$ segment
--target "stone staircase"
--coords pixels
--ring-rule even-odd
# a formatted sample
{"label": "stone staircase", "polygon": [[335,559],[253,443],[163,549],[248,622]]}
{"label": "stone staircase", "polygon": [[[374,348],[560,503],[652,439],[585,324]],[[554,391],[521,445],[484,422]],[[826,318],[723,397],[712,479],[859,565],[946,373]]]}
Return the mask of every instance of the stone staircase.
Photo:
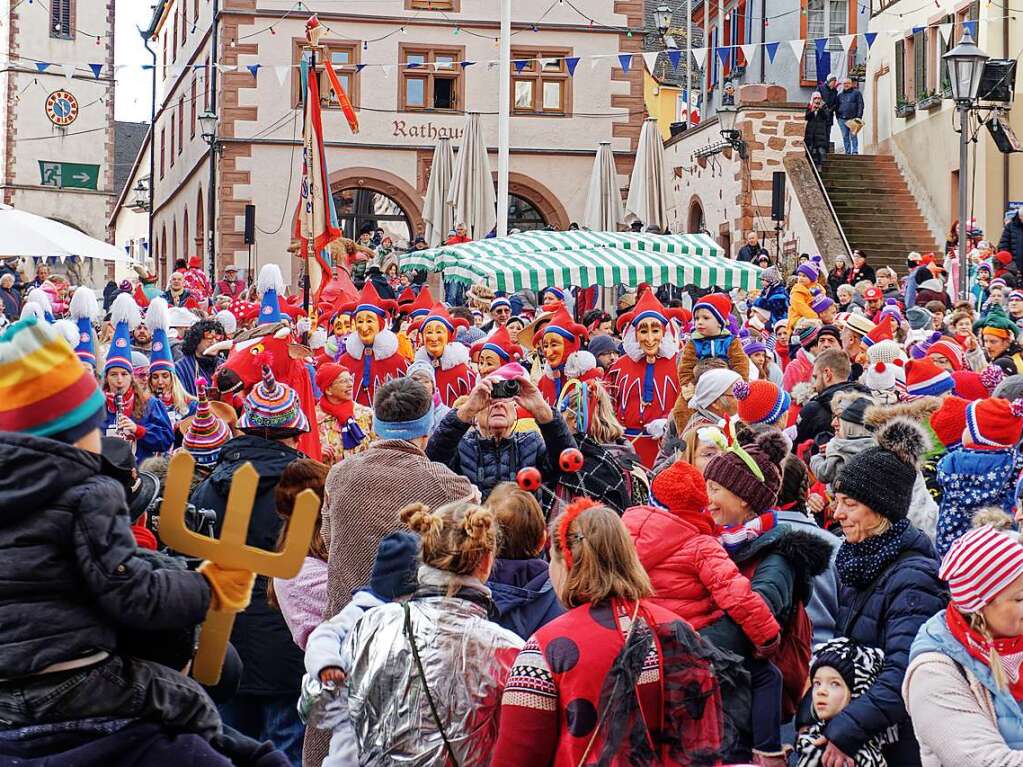
{"label": "stone staircase", "polygon": [[864,250],[872,267],[889,266],[901,274],[906,271],[906,255],[911,251],[940,253],[944,248],[934,238],[903,175],[892,156],[829,154],[820,173],[839,222],[852,248]]}

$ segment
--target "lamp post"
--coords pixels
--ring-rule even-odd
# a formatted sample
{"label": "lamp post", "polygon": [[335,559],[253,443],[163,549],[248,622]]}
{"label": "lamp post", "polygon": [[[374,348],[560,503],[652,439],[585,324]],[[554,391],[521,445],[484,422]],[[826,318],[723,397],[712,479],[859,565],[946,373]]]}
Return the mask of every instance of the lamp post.
{"label": "lamp post", "polygon": [[959,114],[960,153],[959,174],[959,286],[960,298],[968,298],[969,287],[968,272],[967,231],[968,193],[967,174],[970,113],[976,103],[985,63],[989,57],[976,46],[969,29],[964,24],[964,31],[958,45],[942,57],[947,63],[951,84],[952,96]]}
{"label": "lamp post", "polygon": [[148,212],[151,208],[149,179],[140,178],[137,183],[132,189],[133,198],[132,207],[136,212],[143,213]]}
{"label": "lamp post", "polygon": [[211,281],[216,279],[215,245],[216,187],[216,155],[222,151],[222,146],[217,137],[218,116],[215,112],[208,110],[198,117],[202,139],[210,148],[209,177],[207,199],[207,253],[209,261],[209,272]]}
{"label": "lamp post", "polygon": [[720,133],[725,141],[736,151],[741,159],[745,160],[748,155],[748,148],[740,133],[736,128],[736,124],[738,112],[735,104],[722,104],[717,111]]}
{"label": "lamp post", "polygon": [[665,44],[668,48],[673,49],[677,48],[676,42],[672,36],[668,34],[672,19],[673,13],[670,7],[666,5],[660,5],[655,9],[654,18],[657,29]]}

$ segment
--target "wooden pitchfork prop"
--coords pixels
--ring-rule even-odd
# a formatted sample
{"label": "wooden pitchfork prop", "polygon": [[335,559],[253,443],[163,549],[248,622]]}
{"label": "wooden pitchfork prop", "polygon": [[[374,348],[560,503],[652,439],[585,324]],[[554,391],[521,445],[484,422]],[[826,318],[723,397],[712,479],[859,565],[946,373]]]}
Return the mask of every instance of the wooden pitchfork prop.
{"label": "wooden pitchfork prop", "polygon": [[[289,579],[297,575],[307,554],[317,516],[320,512],[320,498],[309,488],[297,495],[287,536],[280,552],[272,552],[246,545],[246,540],[258,484],[259,476],[251,463],[246,463],[233,475],[219,540],[198,534],[185,527],[185,514],[195,463],[193,457],[184,451],[178,451],[170,461],[166,478],[165,493],[160,513],[159,535],[166,545],[183,554],[212,561],[224,568],[244,570],[269,577]],[[215,609],[211,605],[201,629],[197,651],[193,663],[192,676],[203,685],[218,684],[236,613],[232,611]]]}

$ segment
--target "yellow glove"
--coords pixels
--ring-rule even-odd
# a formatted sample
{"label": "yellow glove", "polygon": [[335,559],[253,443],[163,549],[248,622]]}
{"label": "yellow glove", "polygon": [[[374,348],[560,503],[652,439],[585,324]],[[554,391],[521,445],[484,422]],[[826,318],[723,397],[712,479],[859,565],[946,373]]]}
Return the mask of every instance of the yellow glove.
{"label": "yellow glove", "polygon": [[217,610],[240,612],[246,609],[250,603],[252,589],[255,581],[256,574],[247,570],[230,569],[224,568],[211,561],[205,561],[199,566],[198,571],[205,576],[209,583],[212,594],[212,607]]}

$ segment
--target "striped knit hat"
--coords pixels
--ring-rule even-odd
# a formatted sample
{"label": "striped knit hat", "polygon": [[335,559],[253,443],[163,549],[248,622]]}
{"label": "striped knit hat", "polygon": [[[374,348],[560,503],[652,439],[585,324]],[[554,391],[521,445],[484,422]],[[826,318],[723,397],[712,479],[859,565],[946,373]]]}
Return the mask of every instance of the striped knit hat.
{"label": "striped knit hat", "polygon": [[1023,400],[1010,401],[1002,398],[990,398],[970,402],[966,408],[966,426],[962,435],[964,447],[982,450],[1003,450],[1019,444],[1023,431]]}
{"label": "striped knit hat", "polygon": [[728,318],[732,311],[733,305],[731,299],[727,294],[721,293],[713,293],[705,296],[698,301],[693,307],[694,314],[701,309],[708,311],[715,319],[721,327],[722,332],[726,331],[728,327]]}
{"label": "striped knit hat", "polygon": [[975,613],[991,602],[1002,591],[1023,573],[1023,546],[1010,535],[999,531],[988,525],[971,530],[955,541],[943,559],[938,576],[948,583],[952,602],[962,613]]}
{"label": "striped knit hat", "polygon": [[196,413],[186,426],[182,444],[184,449],[192,455],[199,466],[211,466],[217,462],[222,448],[233,436],[226,422],[215,415],[211,410],[206,391],[206,383],[199,379],[196,383],[198,402]]}
{"label": "striped knit hat", "polygon": [[264,432],[271,432],[277,437],[288,437],[309,431],[309,422],[302,410],[298,395],[294,389],[275,380],[269,362],[262,365],[262,380],[255,385],[244,401],[244,411],[238,422],[238,428],[245,432],[256,432],[257,436]]}
{"label": "striped knit hat", "polygon": [[95,378],[79,359],[57,329],[33,317],[13,323],[0,334],[0,431],[22,432],[72,443],[98,426],[104,414],[105,400]]}
{"label": "striped knit hat", "polygon": [[791,405],[791,397],[789,393],[781,389],[773,382],[761,379],[748,382],[739,380],[733,387],[732,391],[738,402],[738,416],[744,422],[751,425],[761,423],[774,424],[788,411]]}
{"label": "striped knit hat", "polygon": [[926,359],[910,360],[906,365],[906,377],[907,393],[911,396],[938,396],[954,389],[954,382],[949,372],[939,367],[933,361]]}

